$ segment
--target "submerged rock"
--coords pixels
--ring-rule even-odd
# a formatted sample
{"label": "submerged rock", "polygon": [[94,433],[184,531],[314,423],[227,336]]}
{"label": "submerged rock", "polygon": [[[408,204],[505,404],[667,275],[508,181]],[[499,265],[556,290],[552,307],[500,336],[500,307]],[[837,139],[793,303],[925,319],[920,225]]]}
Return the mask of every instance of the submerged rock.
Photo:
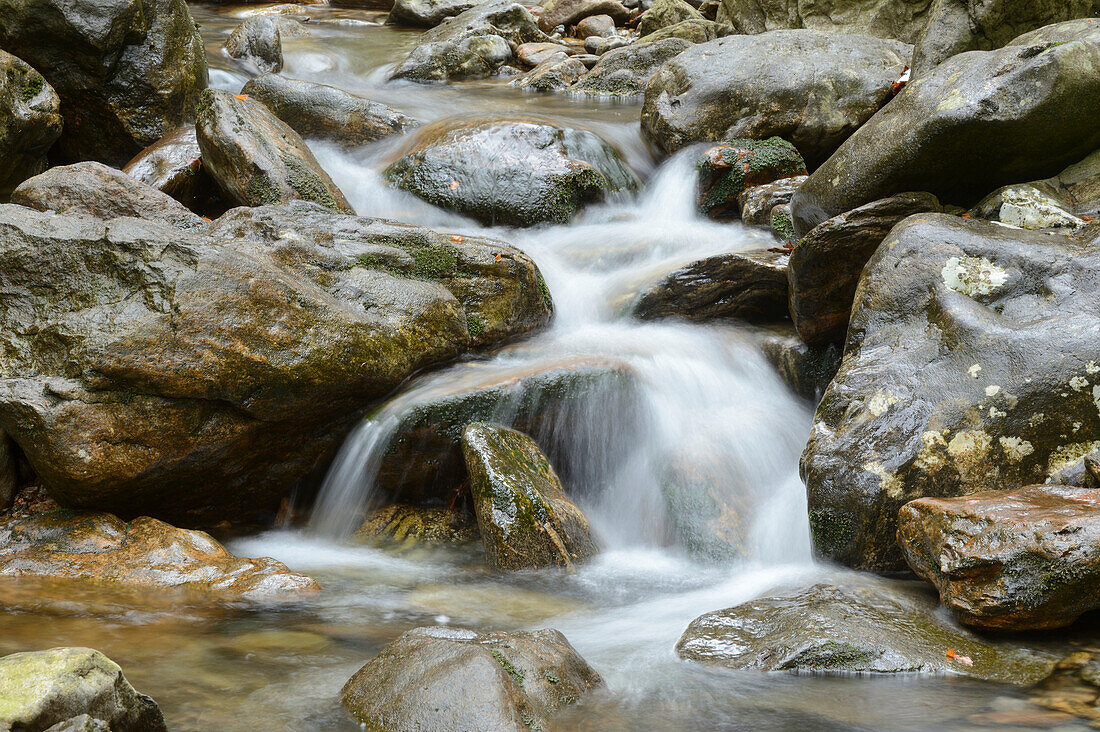
{"label": "submerged rock", "polygon": [[99,651],[87,648],[65,647],[36,652],[15,653],[0,658],[0,728],[31,732],[54,730],[130,732],[162,732],[167,729],[160,709],[153,699],[136,691],[126,679],[120,667]]}
{"label": "submerged rock", "polygon": [[340,213],[355,213],[344,195],[321,167],[300,136],[259,102],[217,90],[207,90],[203,95],[196,122],[197,135],[205,167],[229,200],[240,205],[253,206],[281,203],[296,199],[314,202]]}
{"label": "submerged rock", "polygon": [[902,506],[898,521],[898,540],[906,560],[916,573],[936,586],[943,602],[961,622],[976,627],[1010,631],[1055,628],[1073,623],[1081,614],[1100,607],[1100,598],[1094,590],[1100,577],[1100,490],[1038,484],[1008,492],[992,491],[951,498],[922,498]]}
{"label": "submerged rock", "polygon": [[683,451],[668,460],[661,477],[660,487],[661,495],[672,533],[677,541],[693,559],[701,562],[726,563],[746,553],[754,497],[750,494],[734,489],[735,479],[731,480],[729,464],[701,451]]}
{"label": "submerged rock", "polygon": [[395,0],[386,21],[389,24],[426,28],[432,28],[452,17],[459,15],[477,5],[477,0]]}
{"label": "submerged rock", "polygon": [[496,569],[526,569],[557,565],[571,569],[595,555],[598,550],[590,535],[587,518],[564,493],[560,480],[534,440],[520,432],[496,425],[476,423],[468,426],[463,433],[463,450],[470,479],[470,488],[488,563]]}
{"label": "submerged rock", "polygon": [[636,188],[638,180],[611,146],[591,132],[534,121],[507,118],[494,120],[448,119],[424,128],[418,135],[411,150],[384,172],[391,183],[437,206],[465,214],[485,224],[529,226],[544,222],[566,223],[584,204],[602,199],[606,193]]}
{"label": "submerged rock", "polygon": [[671,153],[691,143],[701,141],[718,142],[729,139],[781,137],[793,143],[811,167],[818,165],[891,98],[891,87],[906,65],[909,48],[902,43],[860,35],[839,35],[807,30],[784,30],[752,36],[730,36],[694,46],[663,65],[647,85],[641,120],[643,133],[663,150]]}
{"label": "submerged rock", "polygon": [[0,172],[0,199],[6,197],[12,189],[24,180],[40,173],[46,168],[46,153],[58,138],[62,129],[62,119],[59,108],[61,102],[53,89],[40,74],[20,59],[0,49]]}
{"label": "submerged rock", "polygon": [[649,80],[665,62],[691,47],[688,41],[676,38],[671,38],[660,41],[636,43],[609,51],[601,56],[595,66],[571,90],[590,95],[631,96],[642,94]]}
{"label": "submerged rock", "polygon": [[456,628],[426,627],[408,631],[387,646],[345,683],[342,692],[343,705],[363,724],[378,728],[443,732],[451,730],[493,730],[523,732],[547,728],[548,720],[564,707],[575,703],[604,683],[598,673],[581,658],[558,630],[544,629],[531,632],[483,633]]}
{"label": "submerged rock", "polygon": [[699,159],[698,208],[712,218],[736,218],[741,215],[740,202],[746,190],[782,179],[806,175],[806,166],[802,157],[791,143],[777,136],[764,140],[734,139],[708,149]]}
{"label": "submerged rock", "polygon": [[35,68],[60,96],[64,126],[52,154],[58,163],[94,160],[119,166],[193,115],[200,92],[207,84],[206,58],[201,38],[184,0],[146,0],[142,2],[90,2],[83,0],[0,0],[0,47],[17,56]]}
{"label": "submerged rock", "polygon": [[1100,415],[1095,404],[1100,345],[1094,335],[1100,328],[1100,233],[1092,226],[1073,236],[1027,232],[939,214],[918,214],[894,228],[865,267],[856,295],[843,364],[818,408],[802,464],[814,541],[820,554],[851,566],[883,571],[906,569],[896,542],[897,512],[904,503],[926,496],[957,496],[990,489],[1009,490],[1041,481],[1050,472],[1099,447]]}
{"label": "submerged rock", "polygon": [[210,202],[219,196],[216,185],[203,166],[195,125],[189,124],[177,128],[137,155],[123,167],[123,173],[170,196],[192,210],[201,210]]}
{"label": "submerged rock", "polygon": [[1071,715],[1091,722],[1093,727],[1100,723],[1100,655],[1093,649],[1075,651],[1057,663],[1051,674],[1030,691],[1029,699],[1032,703],[1050,710],[1053,719],[1062,722],[1071,721],[1063,716],[1060,720],[1057,715]]}
{"label": "submerged rock", "polygon": [[372,511],[354,535],[355,540],[379,546],[398,546],[405,549],[417,547],[422,544],[465,544],[478,540],[479,534],[475,518],[459,510],[452,510],[444,507],[414,506],[403,504],[393,504]]}

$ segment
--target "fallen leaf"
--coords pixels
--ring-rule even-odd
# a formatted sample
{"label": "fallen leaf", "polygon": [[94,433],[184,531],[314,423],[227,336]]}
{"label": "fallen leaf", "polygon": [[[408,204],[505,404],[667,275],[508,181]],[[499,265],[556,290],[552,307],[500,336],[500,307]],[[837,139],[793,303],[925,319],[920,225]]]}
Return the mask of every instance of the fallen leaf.
{"label": "fallen leaf", "polygon": [[459,186],[459,182],[457,181],[452,181],[450,184],[450,189],[452,190],[456,190]]}
{"label": "fallen leaf", "polygon": [[500,253],[496,253],[495,256],[495,261],[499,263],[502,259],[502,254]]}
{"label": "fallen leaf", "polygon": [[249,99],[249,96],[245,94],[238,94],[233,96],[235,97],[233,98],[240,100],[245,101]]}
{"label": "fallen leaf", "polygon": [[208,217],[204,216],[200,217],[205,221],[212,221],[212,219]]}
{"label": "fallen leaf", "polygon": [[965,213],[960,214],[961,218],[970,219],[974,218],[968,213],[964,212]]}
{"label": "fallen leaf", "polygon": [[909,66],[905,66],[901,75],[892,85],[892,93],[895,95],[901,91],[911,78],[911,70]]}
{"label": "fallen leaf", "polygon": [[973,665],[972,659],[968,657],[957,653],[954,648],[949,648],[946,653],[946,656],[953,661],[969,666]]}
{"label": "fallen leaf", "polygon": [[452,242],[456,243],[460,243],[464,241],[464,237],[463,237],[459,235],[452,235],[450,238]]}
{"label": "fallen leaf", "polygon": [[1080,218],[1084,221],[1089,222],[1096,220],[1094,217],[1088,216],[1083,216]]}

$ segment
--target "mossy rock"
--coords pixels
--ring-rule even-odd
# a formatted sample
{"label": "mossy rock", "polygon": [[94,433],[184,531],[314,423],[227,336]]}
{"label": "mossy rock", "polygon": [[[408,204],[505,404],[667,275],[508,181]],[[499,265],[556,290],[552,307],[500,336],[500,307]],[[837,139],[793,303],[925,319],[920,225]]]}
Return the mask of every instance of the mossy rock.
{"label": "mossy rock", "polygon": [[691,46],[690,42],[679,38],[668,38],[661,40],[638,42],[603,53],[594,67],[573,86],[571,91],[587,95],[596,96],[629,97],[643,94],[647,82],[665,62],[681,53]]}
{"label": "mossy rock", "polygon": [[0,172],[0,200],[4,199],[21,182],[44,171],[47,163],[46,153],[61,134],[62,126],[59,97],[39,73],[20,59],[0,49]]}
{"label": "mossy rock", "polygon": [[395,547],[405,551],[427,545],[458,545],[471,543],[479,538],[476,519],[462,511],[436,506],[413,506],[401,504],[396,504],[381,507],[372,511],[354,535],[355,540],[381,547]]}
{"label": "mossy rock", "polygon": [[806,163],[793,144],[779,137],[772,137],[765,140],[734,139],[708,149],[698,160],[698,206],[700,211],[713,218],[740,218],[740,199],[747,189],[806,174]]}

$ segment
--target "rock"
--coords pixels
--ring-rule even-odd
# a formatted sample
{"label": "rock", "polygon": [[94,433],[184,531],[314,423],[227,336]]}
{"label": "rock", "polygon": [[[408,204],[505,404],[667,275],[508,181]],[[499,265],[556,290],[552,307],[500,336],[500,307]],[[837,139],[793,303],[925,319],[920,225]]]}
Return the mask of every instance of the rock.
{"label": "rock", "polygon": [[216,185],[203,166],[195,125],[189,124],[178,127],[130,160],[122,169],[127,175],[170,196],[192,210],[203,210],[220,196]]}
{"label": "rock", "polygon": [[311,35],[304,25],[295,19],[281,15],[251,15],[234,29],[224,44],[224,50],[231,57],[244,62],[260,74],[282,71],[283,66],[282,37],[307,37]]}
{"label": "rock", "polygon": [[552,629],[509,633],[483,633],[456,628],[427,627],[410,630],[384,648],[346,683],[342,691],[342,703],[361,723],[369,727],[431,731],[458,730],[495,730],[521,732],[546,728],[548,720],[562,708],[580,701],[588,692],[603,685],[601,677],[576,652],[560,632]]}
{"label": "rock", "polygon": [[0,511],[6,510],[11,504],[19,485],[18,464],[18,453],[14,442],[4,433],[0,430]]}
{"label": "rock", "polygon": [[131,177],[125,173],[96,162],[86,162],[53,168],[23,182],[12,194],[10,202],[41,211],[53,211],[64,214],[82,214],[106,220],[124,217],[132,217],[161,222],[185,229],[195,228],[204,224],[204,220],[168,195]]}
{"label": "rock", "polygon": [[184,0],[161,0],[98,2],[87,0],[0,0],[0,47],[26,61],[40,73],[59,96],[64,123],[59,140],[51,152],[51,160],[62,163],[93,160],[119,166],[193,115],[200,91],[207,85],[207,65],[202,41]]}
{"label": "rock", "polygon": [[630,11],[617,0],[544,0],[538,22],[540,28],[545,32],[549,33],[556,27],[560,25],[569,27],[589,17],[603,15],[610,16],[617,25],[626,23],[630,17]]}
{"label": "rock", "polygon": [[900,76],[908,58],[908,47],[898,42],[857,35],[837,35],[807,30],[784,30],[752,36],[730,36],[694,46],[662,66],[647,85],[641,120],[644,134],[664,151],[671,153],[693,142],[778,136],[791,141],[812,168],[826,159],[846,138],[891,99],[891,85]]}
{"label": "rock", "polygon": [[936,197],[926,193],[904,193],[870,203],[819,224],[799,240],[791,254],[787,272],[789,280],[789,313],[800,336],[808,345],[823,345],[834,342],[842,343],[846,335],[856,288],[865,265],[894,226],[912,214],[942,211]]}
{"label": "rock", "polygon": [[621,36],[615,36],[608,38],[602,38],[593,36],[585,39],[584,46],[586,52],[597,56],[601,56],[610,51],[627,46],[631,43],[629,39]]}
{"label": "rock", "polygon": [[62,119],[59,109],[60,101],[53,89],[40,74],[20,59],[0,49],[0,172],[0,199],[7,197],[13,188],[23,181],[44,171],[46,167],[46,153],[58,138],[62,129]]}
{"label": "rock", "polygon": [[397,545],[404,549],[410,549],[422,544],[466,544],[478,540],[479,534],[475,518],[463,512],[442,507],[414,506],[403,504],[392,504],[372,511],[354,535],[355,540],[378,546]]}
{"label": "rock", "polygon": [[[890,592],[869,587],[844,588],[820,583],[808,588],[753,600],[734,607],[701,615],[690,624],[675,648],[680,657],[707,665],[743,670],[808,672],[813,673],[894,673],[959,674],[1001,683],[1028,684],[1044,677],[1051,663],[1040,655],[983,640],[936,618],[930,605],[920,597],[899,590]],[[954,662],[948,656],[949,649],[972,660],[972,665]]]}
{"label": "rock", "polygon": [[792,144],[777,136],[765,140],[735,139],[710,148],[698,159],[698,209],[714,219],[735,218],[740,216],[740,200],[746,190],[782,179],[806,174],[806,166],[802,157]]}
{"label": "rock", "polygon": [[784,382],[799,396],[817,403],[839,368],[843,350],[835,344],[813,347],[806,345],[790,325],[773,325],[757,336],[759,346],[767,359],[775,368]]}
{"label": "rock", "polygon": [[59,723],[50,727],[46,732],[111,732],[110,726],[102,720],[84,714]]}
{"label": "rock", "polygon": [[1028,232],[940,214],[919,214],[896,226],[864,268],[852,312],[844,361],[819,406],[802,463],[814,541],[820,554],[850,566],[886,572],[906,569],[895,539],[897,512],[904,503],[925,496],[957,496],[991,489],[1010,490],[1037,482],[1069,462],[1100,447],[1093,439],[1100,431],[1100,419],[1092,390],[1100,368],[1100,350],[1093,335],[1100,326],[1098,231],[1090,226],[1074,236]]}
{"label": "rock", "polygon": [[544,92],[564,91],[576,82],[587,70],[583,63],[573,58],[561,58],[547,61],[510,83],[510,85],[533,91]]}
{"label": "rock", "polygon": [[431,28],[478,5],[477,0],[395,0],[385,23],[414,27]]}
{"label": "rock", "polygon": [[564,493],[560,480],[533,439],[515,430],[484,423],[473,423],[464,430],[462,443],[475,510],[489,565],[496,569],[512,570],[537,568],[558,565],[570,569],[594,556],[598,550],[590,535],[587,518]]}
{"label": "rock", "polygon": [[338,212],[355,213],[343,194],[319,164],[300,136],[258,101],[242,99],[221,90],[208,90],[203,94],[196,121],[197,135],[205,167],[226,197],[237,205],[254,206],[279,203],[297,199],[314,202]]}
{"label": "rock", "polygon": [[660,477],[660,492],[673,536],[694,560],[707,563],[727,563],[746,554],[753,511],[752,494],[738,489],[736,476],[732,475],[729,464],[702,450],[683,450],[669,457]]}
{"label": "rock", "polygon": [[1078,717],[1095,725],[1100,722],[1100,693],[1096,687],[1100,677],[1100,656],[1092,649],[1072,652],[1056,664],[1050,675],[1029,691],[1029,702],[1052,711],[1047,714],[1062,717],[1057,723],[1072,721],[1072,717]]}
{"label": "rock", "polygon": [[747,226],[770,228],[772,223],[772,211],[777,206],[788,205],[794,193],[805,180],[807,176],[802,175],[780,179],[769,183],[746,188],[740,196],[738,203],[741,213],[741,220]]}
{"label": "rock", "polygon": [[679,268],[642,294],[633,308],[633,316],[643,320],[676,317],[696,321],[725,320],[737,319],[752,322],[766,322],[785,319],[787,312],[787,256],[764,249],[757,249],[711,256]]}
{"label": "rock", "polygon": [[561,60],[572,52],[568,47],[557,43],[525,43],[515,48],[515,58],[525,65],[533,68],[547,61],[554,60]]}
{"label": "rock", "polygon": [[691,18],[669,26],[663,27],[645,36],[646,41],[654,42],[670,38],[678,38],[697,44],[714,40],[731,34],[733,30],[731,26],[714,22],[706,19]]}
{"label": "rock", "polygon": [[[1100,23],[1078,21],[1057,25],[1020,37],[1004,49],[987,52],[977,51],[951,58],[925,76],[909,82],[894,101],[853,134],[833,156],[811,175],[791,201],[796,230],[800,236],[822,221],[872,201],[906,190],[926,190],[948,203],[969,206],[1000,186],[1051,175],[1100,147],[1100,128],[1094,122],[1100,114],[1100,76],[1085,70],[1100,66]],[[1022,88],[1035,90],[1021,98]]]}
{"label": "rock", "polygon": [[1086,222],[1071,213],[1072,203],[1057,190],[1040,182],[1007,186],[999,189],[983,199],[969,213],[971,217],[1000,222],[1019,228],[1030,230],[1059,229],[1074,229],[1084,226]]}
{"label": "rock", "polygon": [[320,588],[313,579],[290,571],[281,563],[269,558],[249,559],[235,557],[205,532],[179,529],[150,517],[139,517],[128,523],[108,513],[71,512],[62,508],[28,517],[0,521],[0,576],[35,576],[153,588],[181,588],[203,595],[261,601],[296,598],[318,592]]}
{"label": "rock", "polygon": [[525,7],[510,0],[488,0],[469,9],[424,33],[419,43],[392,73],[391,78],[418,81],[442,81],[484,77],[490,75],[512,60],[514,47],[525,43],[550,42],[550,38],[540,31],[535,19]]}
{"label": "rock", "polygon": [[608,15],[594,15],[583,19],[577,24],[575,32],[575,38],[585,39],[591,36],[604,37],[610,37],[615,33],[616,25],[614,19]]}
{"label": "rock", "polygon": [[673,38],[655,42],[641,42],[608,51],[601,56],[593,68],[573,87],[572,91],[590,95],[633,96],[642,94],[648,81],[662,64],[681,53],[692,45],[687,41]]}
{"label": "rock", "polygon": [[639,37],[643,38],[661,29],[666,28],[687,20],[706,20],[700,12],[683,0],[653,0],[651,6],[642,15],[638,23]]}
{"label": "rock", "polygon": [[[153,699],[136,691],[126,679],[120,667],[100,652],[89,648],[69,647],[36,652],[14,653],[0,658],[0,727],[28,732],[41,732],[59,725],[58,729],[81,729],[73,718],[88,714],[102,723],[90,729],[104,729],[104,724],[116,732],[160,732],[167,729],[160,709]],[[68,728],[63,724],[72,721]]]}
{"label": "rock", "polygon": [[[316,486],[334,451],[365,409],[420,370],[451,361],[468,349],[497,342],[544,325],[550,312],[534,263],[507,244],[471,237],[456,239],[422,228],[336,215],[316,205],[296,201],[282,206],[235,209],[203,230],[183,231],[160,223],[122,218],[107,223],[84,217],[42,214],[16,205],[0,206],[0,289],[17,294],[0,308],[0,427],[18,443],[52,497],[68,507],[105,510],[127,517],[145,514],[187,525],[212,516],[219,522],[271,512],[292,489]],[[65,335],[47,338],[50,327]]]}
{"label": "rock", "polygon": [[363,145],[393,134],[403,134],[419,126],[419,122],[387,106],[327,85],[287,78],[277,74],[266,74],[250,80],[242,89],[242,93],[261,102],[276,116],[304,138],[330,140],[346,146]]}
{"label": "rock", "polygon": [[935,0],[931,6],[925,27],[916,45],[912,66],[915,76],[924,75],[952,56],[968,51],[998,49],[1010,43],[1017,36],[1042,27],[1074,19],[1100,15],[1100,3],[1094,0],[989,0],[979,3],[970,3],[963,0]]}
{"label": "rock", "polygon": [[851,33],[862,33],[886,39],[897,39],[910,44],[915,43],[925,29],[934,0],[850,0],[843,3],[825,4],[767,0],[721,0],[715,20],[731,24],[739,34],[759,34],[771,30],[804,28],[838,34]]}
{"label": "rock", "polygon": [[1074,204],[1073,213],[1079,216],[1089,216],[1093,218],[1100,218],[1100,149],[1083,160],[1070,166],[1061,172],[1056,178],[1058,191]]}
{"label": "rock", "polygon": [[566,223],[584,204],[602,199],[606,193],[636,188],[637,180],[612,147],[591,132],[520,118],[471,119],[447,119],[422,129],[411,150],[384,172],[392,184],[435,205],[467,215],[489,225],[531,226],[543,222]]}
{"label": "rock", "polygon": [[1100,489],[1100,449],[1091,452],[1077,459],[1064,464],[1057,470],[1048,475],[1042,483],[1049,484]]}
{"label": "rock", "polygon": [[922,498],[903,505],[898,518],[898,540],[909,567],[936,587],[945,606],[963,623],[983,629],[1015,631],[1057,628],[1071,624],[1083,613],[1100,608],[1100,599],[1094,591],[1100,571],[1100,490],[1036,484],[1012,491],[991,491],[950,498]]}

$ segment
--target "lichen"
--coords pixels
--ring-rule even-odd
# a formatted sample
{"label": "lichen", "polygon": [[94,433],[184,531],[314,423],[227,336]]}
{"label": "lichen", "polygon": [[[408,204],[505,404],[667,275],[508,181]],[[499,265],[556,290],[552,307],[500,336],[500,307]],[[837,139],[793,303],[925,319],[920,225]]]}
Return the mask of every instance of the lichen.
{"label": "lichen", "polygon": [[490,652],[494,658],[507,674],[510,676],[522,687],[525,679],[523,672],[518,669],[497,649],[491,649]]}
{"label": "lichen", "polygon": [[314,202],[335,211],[339,211],[340,207],[332,193],[314,170],[310,170],[300,159],[286,153],[282,159],[288,170],[286,182],[299,196],[303,200]]}

